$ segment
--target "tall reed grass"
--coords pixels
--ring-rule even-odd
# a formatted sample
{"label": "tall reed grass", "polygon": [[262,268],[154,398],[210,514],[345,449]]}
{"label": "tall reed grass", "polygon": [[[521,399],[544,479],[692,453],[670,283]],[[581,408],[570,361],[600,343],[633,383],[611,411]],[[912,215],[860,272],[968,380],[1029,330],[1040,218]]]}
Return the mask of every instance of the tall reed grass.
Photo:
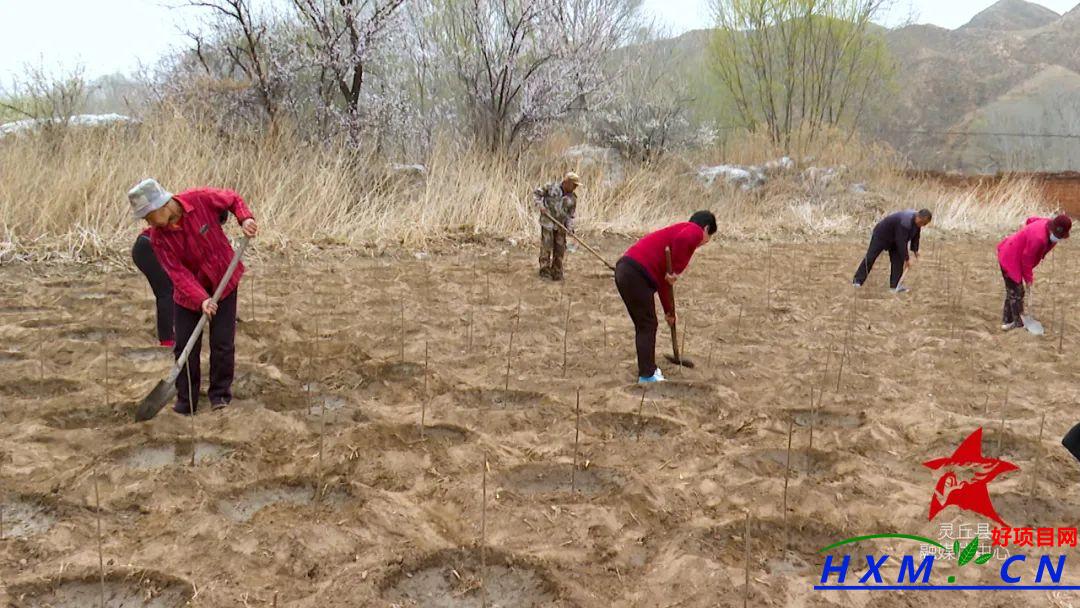
{"label": "tall reed grass", "polygon": [[[826,146],[809,164],[846,168],[842,177],[827,187],[810,187],[794,173],[774,179],[765,187],[749,193],[725,186],[707,187],[695,178],[698,166],[722,162],[761,162],[776,156],[766,143],[754,138],[692,156],[671,155],[653,164],[573,164],[561,157],[571,140],[556,136],[522,157],[507,160],[446,144],[431,151],[422,179],[395,171],[381,158],[330,146],[311,145],[288,133],[234,140],[202,130],[179,119],[158,116],[136,129],[73,130],[58,136],[15,136],[0,140],[0,255],[85,258],[127,246],[142,226],[130,218],[125,192],[143,177],[153,176],[175,191],[206,185],[234,189],[248,201],[263,225],[264,243],[284,247],[301,243],[425,247],[430,241],[480,236],[535,237],[536,219],[529,192],[543,182],[555,180],[567,169],[578,169],[585,179],[577,221],[581,230],[635,234],[688,216],[693,210],[709,208],[716,212],[724,235],[733,238],[814,238],[852,234],[867,227],[885,212],[906,207],[932,207],[942,230],[991,235],[1016,226],[1041,206],[1039,190],[1029,182],[1009,182],[988,193],[955,190],[905,178],[898,172],[900,163],[885,149],[853,143]],[[868,193],[852,193],[849,186],[865,182]]]}

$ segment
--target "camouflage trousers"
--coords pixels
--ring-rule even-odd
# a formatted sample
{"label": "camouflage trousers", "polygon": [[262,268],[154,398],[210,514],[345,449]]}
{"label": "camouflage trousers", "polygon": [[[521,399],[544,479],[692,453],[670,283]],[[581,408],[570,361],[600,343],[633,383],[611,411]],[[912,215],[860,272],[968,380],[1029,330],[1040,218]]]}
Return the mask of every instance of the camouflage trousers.
{"label": "camouflage trousers", "polygon": [[563,276],[563,261],[566,249],[566,233],[558,228],[551,228],[541,227],[541,243],[539,261],[540,275],[556,280],[561,280]]}

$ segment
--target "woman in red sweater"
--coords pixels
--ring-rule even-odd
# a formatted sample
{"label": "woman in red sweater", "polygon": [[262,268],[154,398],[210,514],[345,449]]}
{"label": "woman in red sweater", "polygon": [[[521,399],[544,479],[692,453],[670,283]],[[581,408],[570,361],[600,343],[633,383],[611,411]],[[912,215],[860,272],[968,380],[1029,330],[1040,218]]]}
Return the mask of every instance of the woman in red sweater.
{"label": "woman in red sweater", "polygon": [[[671,287],[686,268],[696,249],[708,242],[717,229],[715,216],[710,211],[698,211],[692,215],[689,221],[675,224],[649,234],[630,247],[616,265],[615,279],[616,285],[635,327],[635,342],[637,354],[639,383],[663,382],[664,378],[655,361],[655,345],[658,324],[653,296],[658,293],[668,324],[676,322]],[[670,275],[667,269],[665,251],[671,249],[672,267]]]}
{"label": "woman in red sweater", "polygon": [[[207,393],[213,410],[225,408],[232,400],[231,388],[235,369],[235,341],[237,288],[244,272],[243,264],[238,265],[218,302],[214,302],[210,295],[224,276],[234,254],[228,239],[219,222],[220,213],[227,211],[236,217],[245,237],[254,238],[258,232],[258,226],[250,210],[240,196],[233,191],[207,188],[192,189],[174,195],[166,190],[154,179],[147,179],[135,186],[128,194],[134,217],[145,220],[151,227],[149,237],[153,252],[173,285],[173,321],[175,336],[174,354],[179,358],[203,314],[209,316],[210,381]],[[201,338],[194,346],[177,381],[177,401],[173,408],[178,414],[193,415],[197,411],[201,381],[200,358]]]}

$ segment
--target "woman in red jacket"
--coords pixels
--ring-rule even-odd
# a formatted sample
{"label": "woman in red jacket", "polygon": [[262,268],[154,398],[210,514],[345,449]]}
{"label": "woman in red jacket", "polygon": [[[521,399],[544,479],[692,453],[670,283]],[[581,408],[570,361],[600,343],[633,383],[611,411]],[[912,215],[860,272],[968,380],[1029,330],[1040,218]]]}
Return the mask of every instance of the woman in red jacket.
{"label": "woman in red jacket", "polygon": [[[243,263],[237,266],[219,301],[215,303],[210,295],[223,277],[234,253],[218,219],[224,210],[235,216],[245,236],[252,239],[258,234],[258,226],[250,210],[240,196],[233,191],[207,188],[192,189],[174,195],[166,190],[154,179],[147,179],[135,186],[128,194],[134,217],[145,220],[151,227],[149,235],[153,253],[173,284],[173,321],[175,336],[174,352],[178,360],[203,313],[209,317],[210,379],[207,395],[214,410],[226,407],[232,400],[231,388],[234,377],[237,288],[244,272]],[[197,411],[201,381],[200,359],[201,339],[195,344],[176,383],[177,401],[173,408],[178,414],[193,415]]]}
{"label": "woman in red jacket", "polygon": [[1022,315],[1024,307],[1025,284],[1029,286],[1034,283],[1033,270],[1054,247],[1060,240],[1069,238],[1072,223],[1069,216],[1062,214],[1052,218],[1031,217],[1027,221],[1025,227],[1001,241],[997,248],[998,258],[1006,288],[1006,294],[1003,311],[1003,322],[1002,329],[1006,331],[1024,326]]}
{"label": "woman in red jacket", "polygon": [[[616,285],[635,327],[635,340],[640,383],[663,382],[665,377],[655,364],[655,345],[658,324],[653,294],[658,293],[668,324],[676,321],[670,286],[674,284],[685,269],[696,249],[708,242],[717,229],[715,216],[710,211],[698,211],[692,215],[689,221],[672,225],[647,235],[628,249],[616,265],[615,279]],[[667,270],[665,251],[671,249],[672,267],[670,275]]]}

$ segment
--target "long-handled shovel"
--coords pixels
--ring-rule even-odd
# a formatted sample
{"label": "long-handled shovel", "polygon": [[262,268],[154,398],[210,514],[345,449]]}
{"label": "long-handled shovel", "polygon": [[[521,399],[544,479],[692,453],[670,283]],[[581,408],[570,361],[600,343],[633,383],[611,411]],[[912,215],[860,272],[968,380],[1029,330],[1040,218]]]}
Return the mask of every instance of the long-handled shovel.
{"label": "long-handled shovel", "polygon": [[[695,364],[691,361],[680,356],[676,323],[669,323],[673,351],[673,355],[669,355],[665,354],[666,359],[670,362],[677,365],[689,368],[694,368]],[[667,270],[667,274],[672,274],[671,250],[669,246],[665,251]],[[672,311],[675,312],[675,294],[674,285],[669,285],[672,301]]]}
{"label": "long-handled shovel", "polygon": [[608,262],[596,251],[581,239],[574,233],[570,231],[560,222],[553,217],[545,210],[541,208],[541,213],[548,219],[553,222],[556,226],[564,231],[612,271],[615,272],[615,267]]}
{"label": "long-handled shovel", "polygon": [[[146,398],[138,406],[135,417],[136,421],[146,421],[152,419],[166,404],[175,394],[175,381],[180,374],[194,346],[201,337],[202,332],[208,321],[208,316],[204,313],[196,326],[180,356],[176,361],[167,378],[159,382]],[[219,300],[241,259],[249,243],[248,237],[243,237],[225,273],[213,295],[211,301],[216,304]]]}

